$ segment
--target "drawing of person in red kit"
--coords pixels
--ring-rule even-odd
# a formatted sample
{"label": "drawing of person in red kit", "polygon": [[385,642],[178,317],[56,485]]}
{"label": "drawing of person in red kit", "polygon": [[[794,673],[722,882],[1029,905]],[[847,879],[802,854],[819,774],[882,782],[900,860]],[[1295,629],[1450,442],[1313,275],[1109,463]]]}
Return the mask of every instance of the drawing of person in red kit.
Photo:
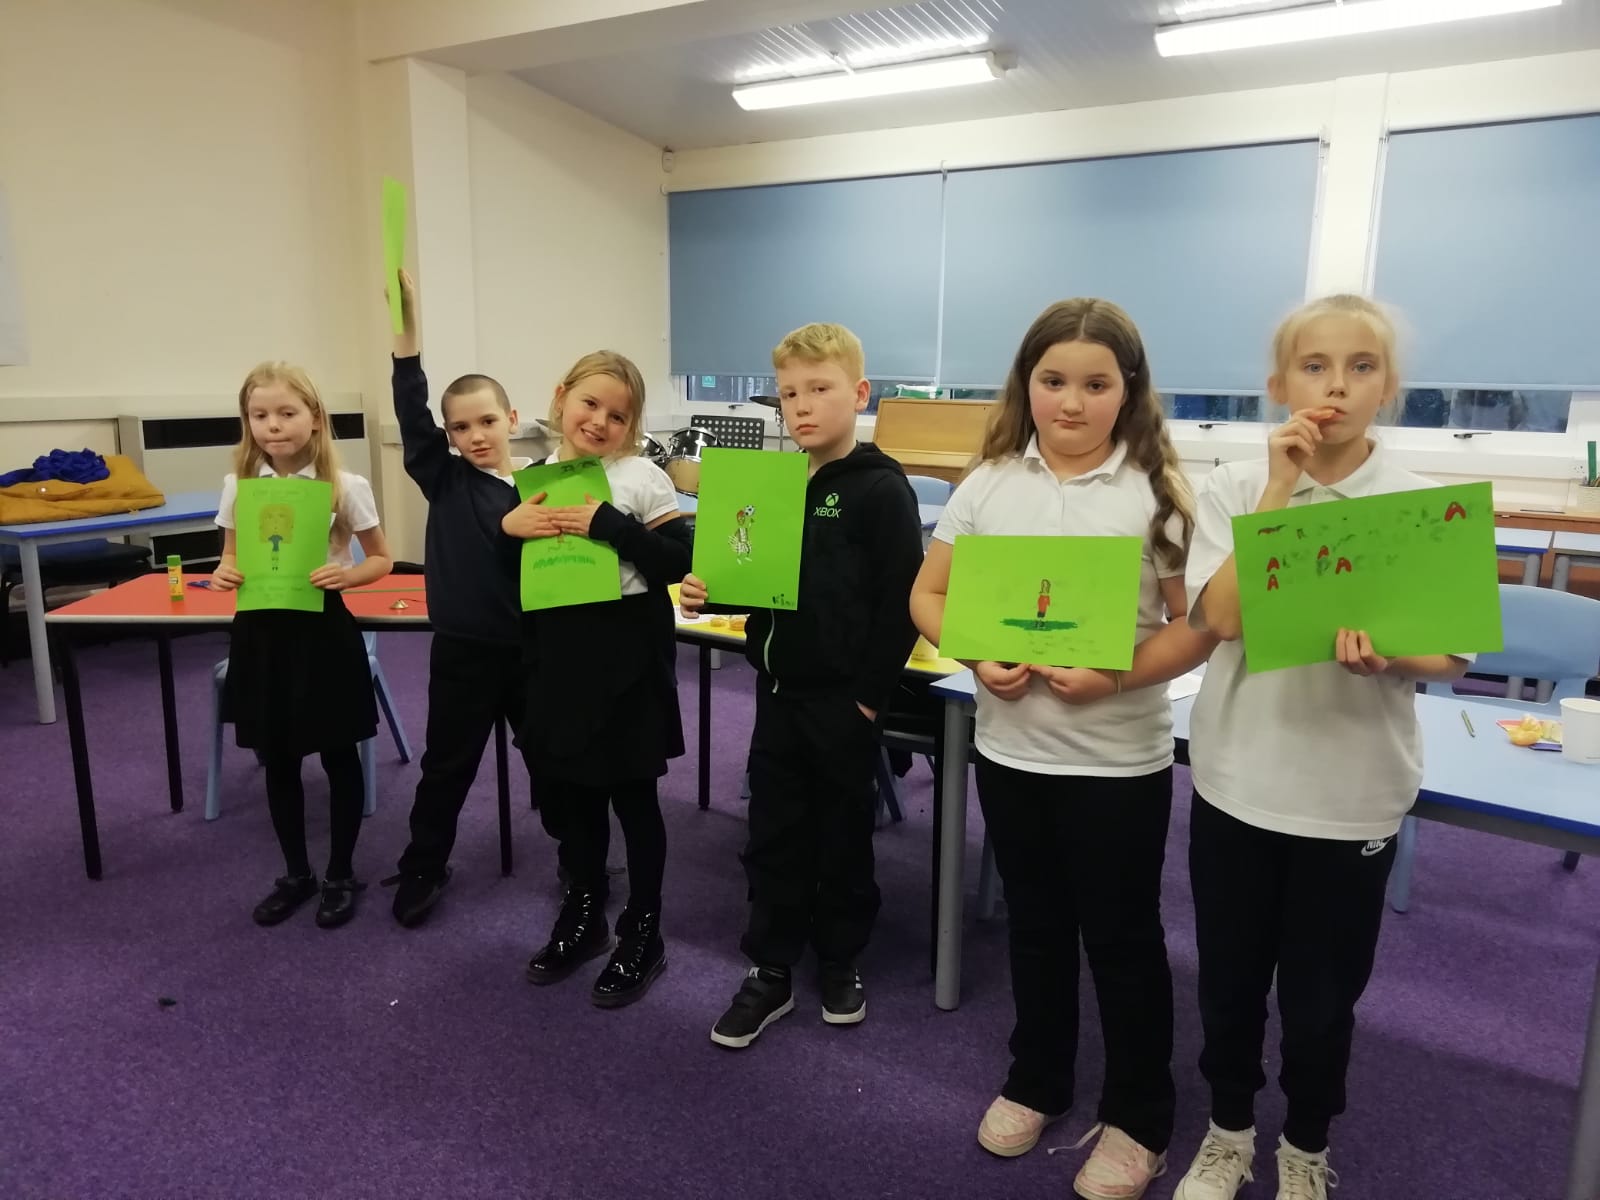
{"label": "drawing of person in red kit", "polygon": [[1037,603],[1037,609],[1036,628],[1044,628],[1045,621],[1051,601],[1050,590],[1051,586],[1049,579],[1042,579],[1040,586],[1040,593]]}

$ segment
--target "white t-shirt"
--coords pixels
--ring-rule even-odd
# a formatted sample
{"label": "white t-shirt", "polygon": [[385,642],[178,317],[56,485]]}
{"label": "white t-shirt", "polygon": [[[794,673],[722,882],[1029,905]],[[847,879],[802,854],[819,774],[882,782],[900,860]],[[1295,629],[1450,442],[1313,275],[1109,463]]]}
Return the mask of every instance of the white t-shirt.
{"label": "white t-shirt", "polygon": [[[1379,840],[1393,836],[1418,793],[1422,776],[1422,741],[1415,713],[1415,681],[1395,676],[1360,677],[1331,662],[1248,675],[1242,640],[1220,643],[1211,658],[1191,715],[1191,763],[1195,788],[1212,805],[1249,825],[1290,835],[1348,840]],[[1185,577],[1191,626],[1205,628],[1200,593],[1233,551],[1231,517],[1254,512],[1267,485],[1268,463],[1259,460],[1226,464],[1211,471],[1197,499],[1197,523]],[[1375,442],[1367,460],[1345,480],[1327,487],[1302,474],[1289,507],[1431,487],[1435,484],[1388,462]]]}
{"label": "white t-shirt", "polygon": [[[1118,445],[1104,464],[1086,474],[1061,482],[1043,461],[1035,437],[1021,456],[981,465],[953,492],[932,537],[953,545],[957,536],[1134,536],[1144,540],[1136,639],[1140,643],[1163,627],[1166,612],[1158,580],[1182,575],[1182,563],[1155,559],[1147,534],[1157,505],[1146,473],[1126,459],[1126,446]],[[1082,706],[1071,706],[1058,699],[1038,677],[1018,701],[1002,701],[978,685],[975,746],[988,758],[1003,765],[1040,774],[1065,775],[1138,776],[1161,770],[1173,762],[1171,710],[1164,685],[1133,690]],[[1183,522],[1175,514],[1168,526],[1169,536],[1181,546]]]}
{"label": "white t-shirt", "polygon": [[[626,455],[602,460],[611,495],[610,503],[621,512],[647,525],[665,516],[678,514],[680,510],[675,487],[664,471],[649,460],[635,455]],[[620,563],[621,595],[641,594],[649,590],[645,578],[631,562],[623,559]],[[546,464],[558,462],[559,452],[544,460]]]}
{"label": "white t-shirt", "polygon": [[[380,521],[371,485],[367,479],[351,472],[339,470],[340,513],[345,516],[350,532],[338,534],[330,532],[329,563],[350,568],[354,564],[351,543],[352,535],[379,526]],[[233,514],[237,493],[237,479],[233,472],[225,476],[215,523],[226,530],[234,528]],[[316,479],[314,467],[308,466],[294,473],[299,478]],[[276,473],[269,464],[263,463],[257,477],[274,477]]]}

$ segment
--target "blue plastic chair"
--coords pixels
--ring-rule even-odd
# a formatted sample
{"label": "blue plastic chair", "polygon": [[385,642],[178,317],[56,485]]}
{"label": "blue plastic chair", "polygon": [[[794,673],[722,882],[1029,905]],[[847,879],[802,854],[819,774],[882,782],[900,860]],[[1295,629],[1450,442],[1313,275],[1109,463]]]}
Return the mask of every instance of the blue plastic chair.
{"label": "blue plastic chair", "polygon": [[911,484],[919,504],[936,505],[946,505],[953,491],[954,485],[945,480],[923,475],[908,475],[908,480]]}
{"label": "blue plastic chair", "polygon": [[[1561,698],[1583,695],[1587,682],[1600,666],[1600,601],[1562,591],[1522,585],[1502,584],[1500,589],[1504,643],[1503,651],[1478,656],[1471,669],[1473,675],[1505,676],[1509,680],[1507,697],[1482,700],[1515,711],[1559,720]],[[1408,911],[1418,827],[1417,819],[1407,815],[1402,824],[1389,894],[1390,905],[1397,914]],[[1550,681],[1554,686],[1549,703],[1528,702],[1521,695],[1523,681]],[[1453,684],[1434,682],[1425,686],[1427,694],[1449,696],[1454,694]],[[1568,855],[1564,861],[1569,870],[1576,866],[1577,855]]]}
{"label": "blue plastic chair", "polygon": [[[220,816],[220,777],[224,735],[221,714],[221,698],[229,661],[225,658],[215,665],[213,673],[212,741],[210,751],[205,801],[205,819],[210,822]],[[375,631],[364,631],[363,638],[378,702],[383,716],[395,740],[401,763],[410,763],[412,755],[408,739],[393,707],[391,693],[377,656],[377,635]],[[364,796],[363,815],[371,817],[376,811],[376,769],[374,753],[375,739],[366,739],[359,747],[363,776]],[[355,563],[363,561],[364,553],[358,540],[352,539],[351,550]]]}

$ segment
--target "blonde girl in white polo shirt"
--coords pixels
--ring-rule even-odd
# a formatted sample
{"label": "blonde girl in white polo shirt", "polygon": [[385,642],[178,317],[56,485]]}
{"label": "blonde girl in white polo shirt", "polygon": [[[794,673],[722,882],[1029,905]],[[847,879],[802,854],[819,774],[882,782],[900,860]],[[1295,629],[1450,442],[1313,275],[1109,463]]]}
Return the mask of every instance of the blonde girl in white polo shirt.
{"label": "blonde girl in white polo shirt", "polygon": [[979,1144],[1002,1157],[1026,1153],[1073,1102],[1078,1016],[1078,943],[1083,942],[1099,999],[1107,1067],[1094,1130],[1101,1136],[1075,1183],[1077,1194],[1094,1200],[1136,1199],[1163,1169],[1173,1121],[1172,988],[1160,912],[1160,885],[1172,792],[1173,739],[1164,683],[1202,662],[1213,643],[1186,625],[1182,572],[1193,512],[1139,333],[1127,313],[1105,300],[1073,299],[1050,306],[1024,336],[986,434],[981,465],[957,488],[937,528],[912,594],[912,618],[930,642],[940,640],[954,539],[961,535],[1135,536],[1144,540],[1135,658],[1129,672],[977,662],[977,787],[1008,906],[1011,975],[1016,1016],[1008,1078],[980,1124]]}
{"label": "blonde girl in white polo shirt", "polygon": [[1221,637],[1192,713],[1191,883],[1195,902],[1204,1047],[1200,1064],[1212,1095],[1211,1128],[1175,1200],[1230,1200],[1251,1175],[1255,1095],[1266,1083],[1261,1061],[1268,994],[1275,974],[1283,1033],[1280,1078],[1289,1106],[1277,1153],[1280,1200],[1323,1200],[1332,1177],[1326,1160],[1329,1124],[1343,1109],[1355,1006],[1370,978],[1397,829],[1421,786],[1421,745],[1414,709],[1415,681],[1456,679],[1467,669],[1464,657],[1386,658],[1363,630],[1340,630],[1327,663],[1249,675],[1241,642],[1240,586],[1234,562],[1231,520],[1236,515],[1431,486],[1387,461],[1368,427],[1398,390],[1394,326],[1377,304],[1344,294],[1312,302],[1285,320],[1275,336],[1269,394],[1291,414],[1270,436],[1265,459],[1224,465],[1211,473],[1201,491],[1186,581],[1192,623]]}

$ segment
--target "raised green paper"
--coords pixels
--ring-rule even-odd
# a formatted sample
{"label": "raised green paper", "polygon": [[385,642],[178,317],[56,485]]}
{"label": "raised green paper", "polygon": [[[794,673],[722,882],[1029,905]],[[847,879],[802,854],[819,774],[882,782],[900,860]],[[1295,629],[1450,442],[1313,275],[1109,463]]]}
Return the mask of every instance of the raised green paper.
{"label": "raised green paper", "polygon": [[[522,551],[520,587],[522,611],[532,611],[621,598],[619,555],[610,545],[572,534],[525,540]],[[552,508],[584,505],[586,496],[609,502],[611,494],[601,461],[593,457],[527,467],[513,475],[519,495],[524,501],[541,492],[548,493],[543,504]]]}
{"label": "raised green paper", "polygon": [[399,273],[404,263],[408,201],[407,189],[393,178],[384,177],[382,191],[382,238],[385,267],[385,276],[392,329],[395,334],[403,333],[403,317]]}
{"label": "raised green paper", "polygon": [[1379,495],[1233,517],[1233,531],[1247,669],[1253,673],[1335,660],[1338,629],[1367,631],[1375,651],[1386,657],[1499,651],[1503,646],[1491,484],[1479,483]]}
{"label": "raised green paper", "polygon": [[309,581],[310,573],[328,562],[333,490],[329,482],[292,476],[239,480],[234,512],[236,564],[244,580],[237,593],[236,608],[239,612],[271,609],[313,612],[323,612],[324,592]]}
{"label": "raised green paper", "polygon": [[[807,459],[803,454],[714,448],[703,451],[697,506],[692,571],[707,584],[708,595],[718,604],[787,610],[797,608],[803,530],[806,513]],[[824,496],[823,508],[838,499]]]}
{"label": "raised green paper", "polygon": [[1122,670],[1131,668],[1136,638],[1143,539],[1132,537],[1000,536],[964,536],[955,539],[940,647],[941,654],[950,658]]}

